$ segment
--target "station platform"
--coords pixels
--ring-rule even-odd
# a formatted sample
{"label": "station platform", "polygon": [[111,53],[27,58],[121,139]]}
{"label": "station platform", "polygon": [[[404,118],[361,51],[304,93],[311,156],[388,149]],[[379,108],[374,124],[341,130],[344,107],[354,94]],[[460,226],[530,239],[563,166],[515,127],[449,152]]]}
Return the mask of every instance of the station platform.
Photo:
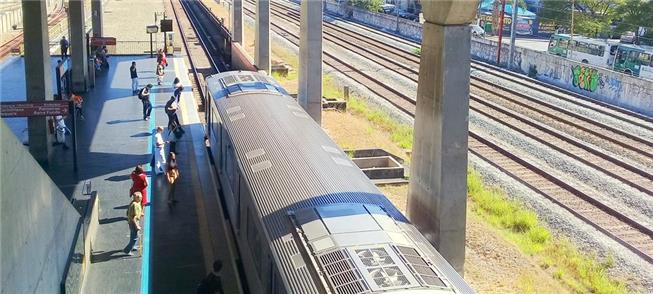
{"label": "station platform", "polygon": [[[45,170],[69,199],[84,199],[88,187],[99,194],[99,227],[84,288],[85,293],[183,293],[194,292],[198,284],[210,271],[213,261],[219,259],[224,263],[222,278],[226,293],[238,293],[235,259],[228,247],[228,236],[219,202],[218,185],[204,142],[204,131],[199,119],[188,76],[188,69],[183,58],[169,58],[163,85],[157,86],[155,74],[155,59],[144,56],[112,56],[109,61],[111,66],[109,70],[97,75],[95,88],[83,95],[84,101],[83,112],[85,119],[77,122],[78,159],[79,171],[74,173],[72,149],[63,150],[61,146],[54,147],[52,160]],[[166,126],[168,121],[164,111],[164,105],[173,93],[172,82],[177,75],[185,86],[180,103],[180,119],[186,132],[179,140],[164,130],[164,139],[176,141],[177,160],[181,175],[175,191],[176,205],[170,207],[167,202],[168,186],[164,176],[156,176],[151,171],[150,163],[152,156],[155,126]],[[130,257],[121,251],[128,242],[129,232],[126,217],[131,184],[130,173],[138,163],[146,168],[150,183],[141,239],[143,245],[140,253]],[[0,67],[0,75],[5,77],[2,86],[2,95],[16,101],[25,100],[24,74],[23,62],[19,59],[3,63]],[[151,96],[153,107],[150,121],[143,120],[141,101],[132,93],[129,69],[132,61],[136,61],[141,87],[149,83],[154,85]],[[9,124],[13,132],[21,135],[24,122],[16,118]]]}

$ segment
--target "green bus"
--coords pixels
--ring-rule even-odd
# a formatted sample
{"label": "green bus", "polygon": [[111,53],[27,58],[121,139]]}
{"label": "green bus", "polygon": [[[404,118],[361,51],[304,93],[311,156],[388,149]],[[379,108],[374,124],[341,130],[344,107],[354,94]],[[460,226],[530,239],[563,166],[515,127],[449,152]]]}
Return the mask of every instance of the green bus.
{"label": "green bus", "polygon": [[617,50],[615,60],[613,64],[613,69],[616,71],[648,79],[653,79],[653,47],[648,46],[625,44],[620,44]]}

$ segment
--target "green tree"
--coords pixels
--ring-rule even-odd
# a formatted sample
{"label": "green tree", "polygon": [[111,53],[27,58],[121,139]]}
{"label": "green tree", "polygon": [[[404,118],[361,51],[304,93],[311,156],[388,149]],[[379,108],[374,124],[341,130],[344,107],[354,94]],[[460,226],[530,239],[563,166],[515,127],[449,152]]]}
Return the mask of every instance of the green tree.
{"label": "green tree", "polygon": [[368,10],[372,12],[380,12],[383,4],[385,2],[382,0],[350,0],[350,4],[356,7],[357,7]]}
{"label": "green tree", "polygon": [[617,30],[621,32],[624,31],[636,31],[640,27],[647,27],[651,30],[653,30],[653,1],[631,0],[626,0],[617,10],[617,15],[620,19],[616,21],[617,25]]}
{"label": "green tree", "polygon": [[[592,37],[608,34],[612,31],[610,26],[617,15],[617,11],[624,0],[576,0],[574,3],[574,34],[580,34]],[[557,0],[544,0],[542,10],[540,16],[546,21],[551,21],[563,28],[567,31],[571,31],[571,13],[572,1],[568,0],[563,1]]]}

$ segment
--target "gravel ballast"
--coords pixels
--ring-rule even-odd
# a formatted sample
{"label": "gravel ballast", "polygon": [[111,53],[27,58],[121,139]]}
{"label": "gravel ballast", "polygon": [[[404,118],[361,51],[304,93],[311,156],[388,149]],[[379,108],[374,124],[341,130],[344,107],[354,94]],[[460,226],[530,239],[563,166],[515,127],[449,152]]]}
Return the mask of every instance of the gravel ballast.
{"label": "gravel ballast", "polygon": [[[638,280],[632,284],[641,285],[649,292],[653,292],[653,281],[647,281],[647,277],[653,277],[653,266],[642,259],[618,243],[577,218],[569,212],[529,189],[472,154],[469,154],[470,163],[481,175],[487,184],[499,186],[512,198],[518,200],[534,210],[547,225],[556,233],[570,239],[584,251],[593,252],[602,257],[613,256],[616,262],[612,272],[620,276],[628,276]],[[503,145],[527,154],[545,166],[568,178],[570,182],[576,183],[596,192],[600,199],[632,217],[648,225],[653,226],[653,201],[635,189],[605,175],[581,163],[562,155],[535,141],[497,124],[490,119],[474,113],[470,113],[470,128],[490,134]],[[327,44],[325,49],[352,61],[352,65],[375,73],[378,78],[415,97],[417,84],[402,77],[398,78],[396,74],[350,52],[344,53],[342,49]],[[341,86],[349,86],[357,95],[391,114],[394,118],[404,123],[412,124],[413,119],[354,81],[330,67],[325,66],[325,72],[333,77],[335,82]],[[578,113],[589,115],[604,123],[611,125],[616,120],[605,115],[567,102],[555,104]],[[628,132],[637,134],[644,131],[646,139],[653,136],[650,132],[628,123],[618,121],[616,126]],[[273,41],[291,52],[297,53],[297,47],[275,33],[272,34]],[[352,29],[378,39],[373,33],[354,28]],[[557,99],[540,94],[536,97],[548,101]],[[512,87],[508,81],[496,83]],[[526,91],[523,86],[518,91]],[[392,40],[383,40],[392,44]],[[336,20],[339,24],[344,21]],[[249,24],[254,22],[248,19]]]}

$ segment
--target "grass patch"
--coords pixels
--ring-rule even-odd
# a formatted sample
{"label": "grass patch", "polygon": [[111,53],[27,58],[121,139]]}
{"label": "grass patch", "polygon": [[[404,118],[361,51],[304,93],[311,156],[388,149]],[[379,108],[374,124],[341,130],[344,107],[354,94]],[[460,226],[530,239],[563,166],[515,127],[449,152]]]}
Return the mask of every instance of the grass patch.
{"label": "grass patch", "polygon": [[421,55],[421,47],[420,47],[413,49],[412,53],[419,56]]}
{"label": "grass patch", "polygon": [[[495,227],[508,239],[514,242],[522,251],[539,259],[541,267],[550,271],[553,277],[574,291],[580,293],[627,293],[625,286],[620,282],[608,277],[607,270],[614,265],[614,260],[609,257],[598,263],[596,257],[583,254],[570,242],[564,239],[553,237],[550,231],[540,224],[535,213],[515,201],[507,199],[504,193],[498,189],[485,187],[480,176],[470,167],[467,179],[468,192],[471,202],[470,210],[476,213]],[[527,281],[524,281],[524,289],[530,288]]]}
{"label": "grass patch", "polygon": [[390,135],[391,140],[403,149],[412,149],[413,143],[413,128],[409,125],[398,123],[383,111],[370,107],[366,102],[352,95],[347,101],[347,110],[352,113],[364,117],[376,127],[386,132]]}

